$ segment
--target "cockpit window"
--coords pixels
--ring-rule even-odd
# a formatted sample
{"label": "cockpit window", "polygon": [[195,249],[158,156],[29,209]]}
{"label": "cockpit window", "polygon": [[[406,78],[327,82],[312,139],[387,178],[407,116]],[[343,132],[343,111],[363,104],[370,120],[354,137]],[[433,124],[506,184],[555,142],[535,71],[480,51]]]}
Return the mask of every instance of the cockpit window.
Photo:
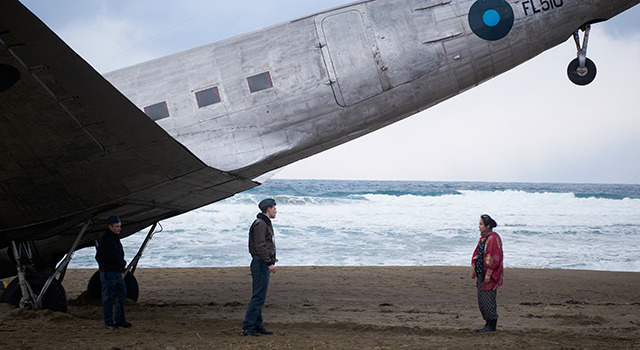
{"label": "cockpit window", "polygon": [[219,92],[217,87],[214,87],[207,89],[196,92],[195,94],[198,105],[199,108],[203,107],[221,102]]}
{"label": "cockpit window", "polygon": [[250,90],[252,93],[267,89],[273,87],[271,77],[269,72],[267,72],[256,75],[247,78]]}
{"label": "cockpit window", "polygon": [[144,108],[145,113],[153,120],[155,121],[169,117],[169,113],[166,102],[161,102]]}

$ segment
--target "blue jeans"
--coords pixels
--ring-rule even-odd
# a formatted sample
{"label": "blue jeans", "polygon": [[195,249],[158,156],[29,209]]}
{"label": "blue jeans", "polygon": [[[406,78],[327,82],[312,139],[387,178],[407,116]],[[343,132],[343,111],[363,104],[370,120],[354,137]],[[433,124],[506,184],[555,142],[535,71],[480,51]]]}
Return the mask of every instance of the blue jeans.
{"label": "blue jeans", "polygon": [[108,326],[114,325],[113,309],[114,301],[114,297],[116,298],[115,313],[115,324],[121,324],[126,322],[125,317],[125,300],[127,296],[126,288],[123,277],[121,272],[117,272],[109,271],[105,272],[101,271],[100,276],[102,287],[102,295],[103,313],[105,325]]}
{"label": "blue jeans", "polygon": [[262,308],[266,300],[267,291],[269,282],[270,272],[266,264],[261,259],[254,257],[250,265],[253,282],[252,285],[252,296],[248,307],[242,327],[243,330],[258,330],[262,327]]}

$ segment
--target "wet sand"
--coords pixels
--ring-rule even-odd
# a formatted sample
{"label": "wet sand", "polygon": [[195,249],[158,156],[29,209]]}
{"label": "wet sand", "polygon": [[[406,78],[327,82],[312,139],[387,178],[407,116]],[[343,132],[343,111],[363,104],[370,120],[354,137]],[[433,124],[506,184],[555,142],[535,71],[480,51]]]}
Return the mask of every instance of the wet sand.
{"label": "wet sand", "polygon": [[498,349],[640,349],[640,273],[522,269],[505,269],[505,284],[498,294],[499,331],[480,335],[473,330],[484,324],[477,307],[474,280],[469,278],[469,268],[457,267],[294,267],[280,266],[272,278],[264,312],[265,326],[276,335],[255,337],[240,337],[240,328],[250,295],[251,279],[248,267],[233,268],[137,269],[136,274],[140,287],[140,297],[137,303],[127,301],[127,317],[134,327],[112,331],[104,329],[100,302],[87,300],[83,294],[93,270],[69,270],[64,282],[70,302],[68,313],[21,310],[7,304],[0,304],[0,349],[307,349],[468,349],[475,347]]}

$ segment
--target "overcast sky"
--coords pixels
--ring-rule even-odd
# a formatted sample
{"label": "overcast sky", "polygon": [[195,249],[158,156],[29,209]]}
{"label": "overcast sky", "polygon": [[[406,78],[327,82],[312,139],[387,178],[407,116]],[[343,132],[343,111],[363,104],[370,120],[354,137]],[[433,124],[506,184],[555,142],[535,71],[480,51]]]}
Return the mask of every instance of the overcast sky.
{"label": "overcast sky", "polygon": [[[573,85],[566,76],[566,66],[576,55],[575,43],[571,40],[490,81],[414,116],[361,138],[285,167],[274,177],[309,179],[369,179],[392,180],[561,182],[640,183],[640,5],[604,23],[593,25],[587,55],[597,64],[598,74],[592,85],[581,87]],[[352,2],[343,0],[181,0],[138,1],[134,0],[24,0],[24,4],[44,21],[66,42],[101,73],[177,52],[336,6]]]}

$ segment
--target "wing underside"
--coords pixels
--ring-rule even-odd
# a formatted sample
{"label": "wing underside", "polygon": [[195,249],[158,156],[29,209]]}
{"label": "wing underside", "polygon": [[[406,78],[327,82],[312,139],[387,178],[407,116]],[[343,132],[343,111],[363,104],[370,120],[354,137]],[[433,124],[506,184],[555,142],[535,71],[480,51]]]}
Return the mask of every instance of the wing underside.
{"label": "wing underside", "polygon": [[124,225],[123,235],[127,236],[155,222],[225,198],[257,185],[253,181],[209,167],[158,126],[71,49],[34,15],[16,0],[3,0],[0,4],[0,117],[0,249],[0,277],[7,274],[3,262],[9,255],[6,250],[11,240],[40,242],[43,263],[64,253],[79,230],[79,225],[91,218],[95,223],[80,245],[89,245],[105,228],[103,219],[112,214],[120,215]]}

